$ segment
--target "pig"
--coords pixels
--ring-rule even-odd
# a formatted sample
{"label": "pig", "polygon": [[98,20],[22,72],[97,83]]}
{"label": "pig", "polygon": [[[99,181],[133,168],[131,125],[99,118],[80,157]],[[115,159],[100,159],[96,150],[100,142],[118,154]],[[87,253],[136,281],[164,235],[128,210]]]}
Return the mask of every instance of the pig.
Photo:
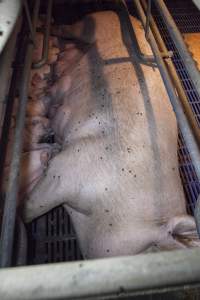
{"label": "pig", "polygon": [[[194,218],[187,214],[185,199],[178,168],[177,149],[177,123],[162,80],[158,70],[149,66],[140,64],[136,57],[124,23],[121,15],[110,11],[93,13],[87,16],[79,22],[67,27],[68,31],[63,31],[62,34],[68,34],[78,41],[89,44],[88,50],[70,70],[63,71],[62,76],[55,84],[52,94],[52,101],[60,98],[60,105],[51,120],[52,126],[62,143],[62,151],[51,160],[45,174],[40,180],[23,203],[23,217],[25,222],[29,222],[59,205],[63,205],[71,217],[84,259],[126,255],[135,255],[142,253],[199,246]],[[153,55],[145,38],[141,24],[136,18],[130,17],[142,52],[148,55]]]}
{"label": "pig", "polygon": [[30,99],[27,104],[26,115],[32,117],[38,117],[36,116],[44,117],[47,113],[47,108],[45,104],[45,101],[42,100],[42,97],[35,100]]}
{"label": "pig", "polygon": [[[41,140],[53,135],[53,131],[50,127],[50,122],[48,118],[44,117],[36,116],[37,117],[27,118],[26,117],[24,133],[24,138],[23,149],[26,151],[40,149],[43,147],[43,143],[42,145],[40,144]],[[47,147],[46,143],[44,147]]]}
{"label": "pig", "polygon": [[58,78],[62,77],[63,74],[71,72],[70,71],[70,69],[73,69],[74,65],[78,64],[77,63],[83,55],[83,51],[80,50],[82,49],[78,49],[76,44],[74,43],[68,43],[65,45],[65,49],[60,53],[58,57],[58,61],[56,65],[55,66],[55,73]]}
{"label": "pig", "polygon": [[[20,172],[19,179],[19,191],[20,197],[27,195],[38,181],[41,176],[43,175],[46,168],[48,164],[48,162],[52,155],[52,148],[49,147],[49,145],[44,145],[44,143],[42,148],[41,146],[41,149],[34,150],[27,152],[22,153]],[[5,193],[9,174],[9,165],[7,165],[4,169],[4,173],[3,180],[4,178],[3,190]]]}
{"label": "pig", "polygon": [[185,42],[188,47],[188,49],[191,53],[199,71],[200,71],[200,33],[186,33],[185,35],[184,33],[184,38]]}

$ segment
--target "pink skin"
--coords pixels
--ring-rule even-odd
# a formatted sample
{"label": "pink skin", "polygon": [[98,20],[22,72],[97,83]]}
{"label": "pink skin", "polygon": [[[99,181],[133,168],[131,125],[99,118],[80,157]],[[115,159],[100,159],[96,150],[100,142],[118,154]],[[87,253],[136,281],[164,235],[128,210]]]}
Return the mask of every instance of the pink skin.
{"label": "pink skin", "polygon": [[58,77],[60,77],[64,74],[66,74],[70,72],[80,59],[83,55],[82,51],[78,49],[74,43],[70,43],[65,46],[65,50],[61,53],[59,55],[58,61],[55,68],[55,72]]}
{"label": "pink skin", "polygon": [[48,118],[42,117],[36,116],[38,117],[28,118],[27,117],[24,133],[24,144],[23,149],[27,151],[28,150],[38,149],[42,147],[40,146],[43,144],[39,144],[40,141],[42,137],[47,136],[51,133],[50,124],[50,122]]}
{"label": "pink skin", "polygon": [[60,49],[56,47],[52,47],[49,49],[48,60],[48,64],[53,64],[57,61],[58,57],[58,54],[60,50],[58,50]]}
{"label": "pink skin", "polygon": [[[59,81],[58,81],[50,88],[48,92],[49,96],[45,99],[43,100],[46,104],[47,107],[49,107],[48,113],[48,117],[49,117],[51,121],[55,116],[57,111],[58,111],[58,108],[62,106],[63,98],[63,97],[70,88],[71,86],[71,77],[69,76],[62,76]],[[57,119],[61,120],[60,118]],[[63,109],[61,108],[60,108],[61,110]]]}
{"label": "pink skin", "polygon": [[49,39],[49,48],[54,47],[59,48],[59,45],[58,38],[54,36],[50,36]]}
{"label": "pink skin", "polygon": [[51,126],[52,128],[56,133],[55,138],[58,143],[62,144],[63,140],[64,132],[66,129],[66,123],[68,123],[70,119],[71,115],[71,111],[70,107],[66,105],[61,105],[57,110],[54,118],[52,118]]}
{"label": "pink skin", "polygon": [[[50,97],[54,101],[48,100],[52,102],[51,103],[48,115],[51,120],[55,115],[59,107],[62,105],[63,97],[69,90],[70,89],[72,84],[72,80],[70,74],[70,73],[77,64],[79,60],[83,57],[83,52],[77,48],[76,44],[72,43],[68,43],[65,47],[65,51],[61,52],[59,56],[58,61],[55,67],[55,72],[59,79],[49,90],[48,92],[50,96]],[[61,107],[58,112],[59,116],[64,115],[69,113],[67,108]],[[60,122],[58,121],[63,119],[57,116],[55,123]],[[59,134],[58,134],[57,138],[60,139]]]}
{"label": "pink skin", "polygon": [[[25,127],[23,133],[23,151],[29,151],[43,149],[45,145],[46,149],[51,147],[51,145],[45,144],[41,144],[39,143],[42,137],[44,136],[48,136],[51,132],[49,119],[48,119],[44,117],[34,117],[30,118],[26,118]],[[13,139],[15,130],[14,125],[10,130],[7,150],[6,159],[5,165],[8,166],[10,163],[12,152]]]}
{"label": "pink skin", "polygon": [[41,33],[37,32],[35,38],[35,45],[32,58],[33,62],[34,63],[38,62],[41,59],[42,55],[43,43],[43,39],[44,35]]}
{"label": "pink skin", "polygon": [[[21,196],[27,194],[35,185],[43,174],[47,166],[48,162],[51,157],[52,153],[52,149],[50,149],[48,145],[43,144],[43,148],[39,150],[35,150],[28,152],[26,152],[22,154],[20,171],[20,175],[19,192]],[[9,170],[9,166],[7,166],[4,170],[4,189],[6,189],[6,183],[8,180]]]}
{"label": "pink skin", "polygon": [[45,116],[47,112],[44,102],[40,99],[36,100],[38,101],[30,100],[28,101],[27,106],[26,115],[29,117],[36,117],[38,116],[43,117]]}

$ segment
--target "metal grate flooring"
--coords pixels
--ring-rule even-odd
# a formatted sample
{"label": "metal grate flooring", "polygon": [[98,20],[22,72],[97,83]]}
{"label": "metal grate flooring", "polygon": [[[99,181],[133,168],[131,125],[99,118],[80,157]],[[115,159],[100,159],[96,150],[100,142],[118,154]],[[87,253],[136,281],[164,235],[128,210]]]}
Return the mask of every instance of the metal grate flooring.
{"label": "metal grate flooring", "polygon": [[[28,227],[29,246],[28,253],[28,264],[36,264],[54,262],[69,261],[81,259],[81,255],[70,219],[63,207],[57,207],[47,214],[32,222]],[[163,38],[168,49],[174,52],[173,60],[178,73],[181,79],[184,88],[187,94],[189,103],[190,103],[198,123],[200,126],[200,98],[196,92],[192,82],[186,72],[184,64],[179,55],[174,43],[169,36],[165,25],[156,9],[153,9],[153,13]],[[200,186],[193,168],[189,154],[186,148],[180,132],[178,142],[179,146],[178,153],[179,158],[180,172],[185,192],[188,202],[188,212],[193,213],[195,203],[199,193],[200,193]],[[166,3],[179,28],[182,33],[193,32],[200,32],[200,13],[192,3],[190,0],[175,0],[171,1],[167,0]]]}

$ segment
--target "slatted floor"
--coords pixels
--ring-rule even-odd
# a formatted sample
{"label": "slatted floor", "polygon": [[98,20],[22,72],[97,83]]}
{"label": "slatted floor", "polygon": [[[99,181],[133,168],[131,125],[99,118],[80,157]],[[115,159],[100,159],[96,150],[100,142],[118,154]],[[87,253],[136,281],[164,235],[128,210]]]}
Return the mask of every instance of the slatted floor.
{"label": "slatted floor", "polygon": [[[29,264],[47,263],[49,262],[68,261],[81,259],[81,255],[77,243],[74,231],[70,221],[69,217],[63,208],[60,207],[53,210],[44,216],[35,221],[30,224],[28,229],[29,241]],[[153,14],[155,18],[168,49],[174,52],[173,60],[191,105],[194,113],[199,124],[200,124],[200,98],[196,92],[192,82],[187,73],[183,62],[180,57],[176,48],[167,31],[166,27],[157,11],[153,8]],[[179,134],[179,148],[178,150],[180,166],[180,172],[184,188],[188,202],[188,208],[189,212],[193,213],[194,207],[197,197],[200,192],[200,184],[197,179],[187,150],[184,144],[181,134]],[[190,0],[171,0],[166,2],[178,26],[182,33],[195,32],[200,32],[200,13],[193,4],[192,5]]]}

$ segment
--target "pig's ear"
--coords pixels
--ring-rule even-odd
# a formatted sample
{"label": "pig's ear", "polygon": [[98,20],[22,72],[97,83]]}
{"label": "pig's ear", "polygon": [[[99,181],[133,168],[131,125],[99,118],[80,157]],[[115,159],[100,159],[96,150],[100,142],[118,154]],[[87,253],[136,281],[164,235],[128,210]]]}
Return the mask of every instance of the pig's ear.
{"label": "pig's ear", "polygon": [[175,240],[189,248],[190,247],[200,247],[200,241],[197,233],[195,221],[193,217],[191,216],[184,215],[182,216],[177,216],[170,220],[167,226],[168,233],[170,233]]}

